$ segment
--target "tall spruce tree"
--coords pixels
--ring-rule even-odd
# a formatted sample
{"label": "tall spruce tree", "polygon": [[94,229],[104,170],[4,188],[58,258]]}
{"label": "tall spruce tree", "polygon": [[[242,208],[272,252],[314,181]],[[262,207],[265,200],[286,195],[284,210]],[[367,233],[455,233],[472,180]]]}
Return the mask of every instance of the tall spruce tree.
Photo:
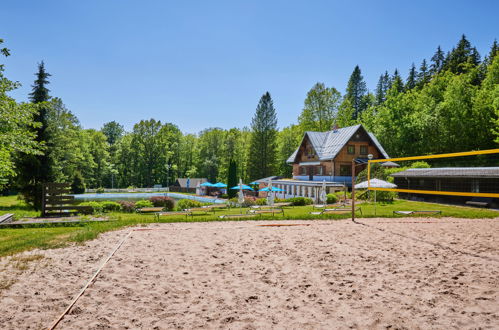
{"label": "tall spruce tree", "polygon": [[229,163],[228,173],[227,184],[228,185],[227,189],[227,193],[230,199],[236,196],[237,192],[238,191],[234,189],[230,189],[238,184],[237,173],[237,165],[236,161],[232,159]]}
{"label": "tall spruce tree", "polygon": [[367,89],[366,84],[361,73],[360,66],[356,65],[349,79],[347,86],[345,98],[347,99],[353,108],[353,117],[352,119],[356,120],[360,117],[361,113],[365,110],[366,104],[363,99],[367,93]]}
{"label": "tall spruce tree", "polygon": [[276,151],[277,143],[276,139],[277,131],[277,118],[270,93],[268,91],[261,97],[251,124],[252,132],[249,153],[249,160],[248,171],[251,180],[267,177],[274,174],[274,168],[276,161]]}
{"label": "tall spruce tree", "polygon": [[417,72],[414,63],[412,63],[412,65],[409,71],[409,74],[407,78],[406,84],[405,86],[406,90],[409,90],[415,87],[416,86]]}
{"label": "tall spruce tree", "polygon": [[440,46],[438,46],[436,51],[434,55],[433,55],[431,59],[432,63],[430,69],[432,75],[439,73],[442,69],[444,64],[445,56],[444,52],[442,51]]}
{"label": "tall spruce tree", "polygon": [[419,69],[419,71],[417,81],[417,86],[420,87],[424,85],[429,81],[431,77],[426,60],[424,58]]}
{"label": "tall spruce tree", "polygon": [[445,63],[444,69],[459,74],[467,72],[470,65],[473,66],[479,65],[480,57],[476,48],[471,46],[471,43],[467,39],[465,35],[463,34],[460,40],[455,48],[449,53]]}
{"label": "tall spruce tree", "polygon": [[404,90],[404,84],[402,79],[398,71],[398,69],[395,69],[392,79],[391,89],[395,87],[398,93],[403,92]]}
{"label": "tall spruce tree", "polygon": [[[34,155],[20,154],[18,162],[19,173],[17,182],[21,193],[27,202],[33,205],[36,210],[41,210],[42,190],[42,185],[52,180],[51,166],[50,161],[49,148],[46,147],[42,155]],[[49,104],[45,102],[50,100],[49,90],[47,86],[49,83],[48,79],[51,75],[46,71],[43,60],[38,66],[38,72],[35,74],[36,78],[32,87],[32,91],[29,95],[30,101],[36,105],[38,110],[33,119],[33,120],[40,124],[35,129],[35,140],[42,145],[48,146],[49,142],[49,137],[47,132]]]}

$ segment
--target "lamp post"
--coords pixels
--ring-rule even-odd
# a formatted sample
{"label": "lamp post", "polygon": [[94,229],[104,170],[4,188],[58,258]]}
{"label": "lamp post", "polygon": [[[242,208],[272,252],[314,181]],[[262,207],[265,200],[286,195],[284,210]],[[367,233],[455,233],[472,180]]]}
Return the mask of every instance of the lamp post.
{"label": "lamp post", "polygon": [[[355,167],[364,164],[355,164],[355,159],[356,158],[352,159],[352,171],[351,175],[352,179],[352,189],[351,193],[352,201],[352,220],[354,223],[355,219]],[[370,161],[373,157],[373,155],[369,153],[368,158]]]}

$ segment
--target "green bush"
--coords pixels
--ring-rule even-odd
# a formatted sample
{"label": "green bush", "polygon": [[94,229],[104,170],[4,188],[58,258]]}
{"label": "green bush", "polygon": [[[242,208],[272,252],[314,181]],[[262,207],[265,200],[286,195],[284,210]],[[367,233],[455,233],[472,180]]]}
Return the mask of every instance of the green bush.
{"label": "green bush", "polygon": [[139,209],[144,208],[153,207],[153,203],[151,201],[147,200],[140,200],[135,203],[135,209]]}
{"label": "green bush", "polygon": [[311,198],[301,197],[294,197],[286,200],[286,202],[290,202],[293,206],[301,206],[310,205],[314,202],[313,201]]}
{"label": "green bush", "polygon": [[101,194],[105,192],[104,188],[102,187],[100,187],[96,189],[96,193],[99,194]]}
{"label": "green bush", "polygon": [[332,204],[336,203],[339,199],[335,194],[328,194],[326,195],[327,197],[327,204]]}
{"label": "green bush", "polygon": [[71,190],[73,194],[83,194],[85,191],[85,185],[83,177],[80,172],[76,172],[73,178],[73,181],[71,185]]}
{"label": "green bush", "polygon": [[[256,205],[257,201],[256,197],[248,196],[246,196],[245,195],[243,204],[241,206],[243,207],[247,207],[251,206]],[[236,196],[235,198],[231,198],[229,201],[230,205],[236,206],[240,206],[238,200],[238,199]]]}
{"label": "green bush", "polygon": [[259,206],[266,205],[267,205],[267,199],[265,198],[260,198],[258,199],[257,199],[255,203],[257,204],[255,205],[261,205]]}
{"label": "green bush", "polygon": [[111,201],[105,201],[101,203],[104,212],[117,212],[121,210],[122,208],[122,207],[119,203]]}
{"label": "green bush", "polygon": [[202,207],[200,206],[204,205],[200,202],[195,200],[187,199],[182,199],[177,202],[177,208],[178,210],[182,210],[192,208]]}
{"label": "green bush", "polygon": [[[338,191],[336,192],[335,193],[336,197],[337,196],[339,200],[343,200],[345,197],[345,192],[343,191]],[[351,198],[351,193],[347,191],[346,194],[346,198],[349,199]]]}
{"label": "green bush", "polygon": [[123,200],[125,201],[118,201],[118,205],[119,203],[121,205],[121,209],[125,212],[129,212],[130,213],[135,211],[135,202],[133,201],[129,201]]}
{"label": "green bush", "polygon": [[102,203],[94,201],[90,201],[88,202],[84,202],[79,204],[79,205],[84,206],[88,206],[92,207],[93,211],[93,213],[102,213],[103,211],[103,207]]}
{"label": "green bush", "polygon": [[175,202],[172,198],[165,196],[154,196],[149,199],[155,207],[162,207],[165,209],[163,210],[169,211],[173,210],[174,206],[175,206]]}

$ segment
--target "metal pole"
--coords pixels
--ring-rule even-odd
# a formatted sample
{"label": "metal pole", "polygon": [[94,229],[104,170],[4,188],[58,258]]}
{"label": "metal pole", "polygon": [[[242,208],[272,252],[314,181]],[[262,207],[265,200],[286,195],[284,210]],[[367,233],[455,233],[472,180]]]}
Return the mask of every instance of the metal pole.
{"label": "metal pole", "polygon": [[353,158],[352,163],[352,171],[351,175],[352,179],[352,187],[351,191],[352,205],[352,221],[355,221],[355,182],[355,161]]}

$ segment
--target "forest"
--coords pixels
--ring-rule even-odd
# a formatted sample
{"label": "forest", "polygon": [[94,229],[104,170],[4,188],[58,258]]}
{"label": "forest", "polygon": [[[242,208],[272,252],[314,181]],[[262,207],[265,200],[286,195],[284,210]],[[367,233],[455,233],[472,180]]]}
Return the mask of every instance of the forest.
{"label": "forest", "polygon": [[[382,72],[375,90],[369,92],[359,66],[355,67],[343,94],[336,88],[318,81],[304,96],[303,108],[295,124],[278,129],[278,114],[270,93],[265,93],[260,100],[255,100],[256,108],[249,127],[227,129],[216,127],[207,128],[196,134],[185,134],[177,125],[158,119],[144,119],[134,125],[132,131],[126,131],[118,121],[106,122],[101,129],[85,129],[60,97],[51,94],[49,87],[51,76],[43,62],[39,63],[29,99],[25,102],[17,102],[8,93],[20,86],[4,76],[4,65],[0,65],[0,190],[20,191],[26,196],[36,196],[41,182],[79,182],[88,188],[109,187],[150,187],[156,184],[166,185],[174,182],[178,177],[204,177],[212,181],[226,182],[231,161],[237,163],[237,175],[246,182],[272,175],[291,176],[291,168],[285,161],[298,145],[305,131],[327,131],[335,124],[344,127],[360,123],[376,135],[390,156],[405,156],[497,148],[499,143],[499,61],[497,41],[493,41],[489,52],[481,56],[463,34],[454,48],[446,52],[439,47],[428,60],[423,59],[420,65],[408,65],[407,77],[403,78],[399,70]],[[10,56],[11,49],[1,48],[1,56]]]}

